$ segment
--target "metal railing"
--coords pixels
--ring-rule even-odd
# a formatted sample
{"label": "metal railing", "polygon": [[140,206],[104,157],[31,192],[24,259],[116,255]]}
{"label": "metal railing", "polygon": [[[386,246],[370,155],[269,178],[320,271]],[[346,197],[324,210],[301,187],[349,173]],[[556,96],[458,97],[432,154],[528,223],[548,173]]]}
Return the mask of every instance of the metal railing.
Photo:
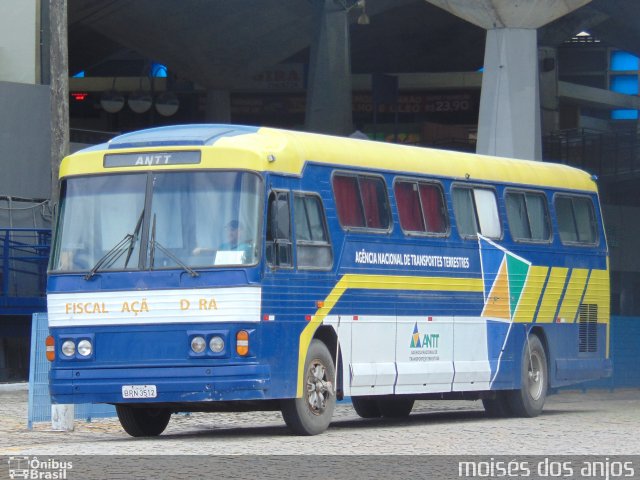
{"label": "metal railing", "polygon": [[[542,143],[544,161],[562,163],[582,169],[601,178],[612,180],[616,180],[622,177],[627,178],[632,175],[640,176],[640,134],[633,132],[605,132],[587,129],[572,129],[554,132],[544,137]],[[476,144],[473,140],[450,138],[441,138],[432,143],[424,146],[431,146],[444,149],[465,152],[475,152]]]}
{"label": "metal railing", "polygon": [[51,229],[21,228],[0,228],[0,295],[4,300],[13,298],[32,297],[44,297],[46,288],[46,273],[51,241]]}
{"label": "metal railing", "polygon": [[611,179],[632,174],[640,175],[640,135],[634,132],[602,132],[586,129],[572,129],[553,133],[543,138],[543,158],[547,161],[554,161],[577,167],[585,170],[600,177],[606,177]]}

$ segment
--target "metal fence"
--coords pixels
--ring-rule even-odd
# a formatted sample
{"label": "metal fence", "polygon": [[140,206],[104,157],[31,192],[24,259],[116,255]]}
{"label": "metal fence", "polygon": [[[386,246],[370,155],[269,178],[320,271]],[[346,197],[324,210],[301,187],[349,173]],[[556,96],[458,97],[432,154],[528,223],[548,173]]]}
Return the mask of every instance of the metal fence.
{"label": "metal fence", "polygon": [[0,296],[4,304],[11,307],[12,301],[32,297],[44,297],[46,282],[46,272],[51,240],[51,229],[17,228],[0,228]]}
{"label": "metal fence", "polygon": [[635,132],[603,132],[586,129],[571,129],[552,133],[543,138],[543,158],[547,161],[560,162],[583,169],[600,177],[609,177],[614,179],[620,176],[632,174],[640,174],[640,136]]}
{"label": "metal fence", "polygon": [[[32,324],[31,351],[29,382],[28,413],[28,426],[30,430],[35,422],[51,422],[51,403],[48,385],[48,377],[51,364],[46,360],[45,341],[49,333],[47,317],[46,313],[37,313],[33,315]],[[111,405],[93,404],[80,404],[75,406],[75,419],[89,421],[93,418],[115,417],[115,408]]]}

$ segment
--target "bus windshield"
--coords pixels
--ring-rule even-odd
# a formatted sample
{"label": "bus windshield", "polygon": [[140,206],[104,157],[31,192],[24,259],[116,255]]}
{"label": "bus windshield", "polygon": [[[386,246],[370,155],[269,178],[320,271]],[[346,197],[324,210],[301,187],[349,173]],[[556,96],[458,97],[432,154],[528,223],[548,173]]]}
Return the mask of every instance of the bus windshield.
{"label": "bus windshield", "polygon": [[195,171],[191,172],[142,173],[69,178],[62,183],[60,213],[50,269],[56,272],[92,272],[89,276],[101,271],[204,267],[257,264],[259,257],[259,235],[263,193],[261,177],[249,172],[219,171]]}

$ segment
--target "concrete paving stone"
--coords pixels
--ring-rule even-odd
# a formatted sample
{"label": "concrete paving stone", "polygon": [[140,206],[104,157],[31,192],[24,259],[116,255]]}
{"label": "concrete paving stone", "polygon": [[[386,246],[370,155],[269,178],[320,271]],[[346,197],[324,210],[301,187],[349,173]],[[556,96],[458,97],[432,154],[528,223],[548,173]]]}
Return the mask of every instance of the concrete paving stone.
{"label": "concrete paving stone", "polygon": [[220,455],[269,454],[288,455],[314,454],[331,455],[500,455],[623,455],[640,454],[640,389],[614,391],[567,392],[549,397],[543,414],[536,418],[491,419],[486,417],[480,401],[418,401],[410,417],[398,420],[377,419],[365,420],[358,417],[349,403],[339,403],[331,427],[322,435],[311,437],[297,437],[289,433],[279,412],[174,414],[166,431],[160,437],[139,439],[130,438],[121,428],[117,419],[94,419],[91,423],[76,421],[74,432],[52,432],[49,424],[36,424],[33,430],[27,430],[27,391],[0,391],[3,419],[0,423],[0,455]]}

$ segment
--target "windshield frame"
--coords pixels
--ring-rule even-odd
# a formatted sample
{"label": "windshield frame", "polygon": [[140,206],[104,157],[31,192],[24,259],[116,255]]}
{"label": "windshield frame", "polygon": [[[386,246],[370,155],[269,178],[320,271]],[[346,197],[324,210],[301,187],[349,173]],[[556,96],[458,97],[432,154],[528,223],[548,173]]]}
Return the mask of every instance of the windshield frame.
{"label": "windshield frame", "polygon": [[[191,169],[151,170],[130,171],[95,174],[71,175],[60,179],[60,199],[56,209],[55,228],[47,271],[48,275],[87,274],[94,265],[84,268],[66,269],[54,268],[59,259],[61,246],[61,228],[64,217],[68,180],[83,178],[108,177],[136,174],[144,176],[146,184],[145,189],[141,193],[144,197],[144,214],[140,234],[138,251],[134,256],[137,260],[132,258],[128,268],[113,268],[106,270],[98,269],[96,273],[128,273],[158,271],[218,270],[225,269],[238,269],[253,268],[261,264],[263,253],[263,220],[265,200],[265,182],[264,175],[258,171],[246,169]],[[156,175],[184,174],[185,173],[193,174],[204,173],[235,173],[250,174],[257,177],[256,188],[259,203],[256,209],[256,230],[255,255],[253,263],[233,264],[223,264],[217,265],[213,263],[199,264],[187,264],[189,268],[185,269],[181,264],[166,266],[150,265],[149,261],[151,224],[153,212],[153,186]]]}

